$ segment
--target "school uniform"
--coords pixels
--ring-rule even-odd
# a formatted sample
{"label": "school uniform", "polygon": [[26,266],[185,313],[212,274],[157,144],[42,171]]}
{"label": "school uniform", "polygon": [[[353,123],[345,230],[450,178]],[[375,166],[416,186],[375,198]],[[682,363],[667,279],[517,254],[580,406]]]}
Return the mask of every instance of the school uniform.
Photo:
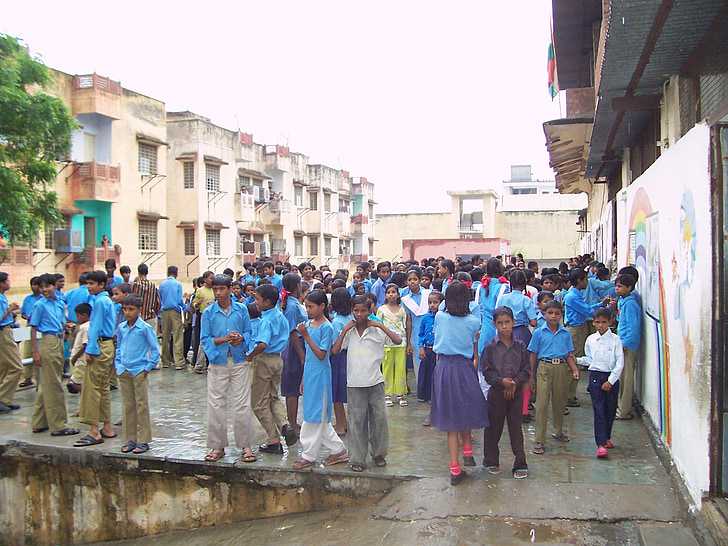
{"label": "school uniform", "polygon": [[[31,293],[24,298],[20,310],[21,317],[29,324],[30,319],[34,305],[43,298],[42,294],[35,295]],[[21,361],[32,356],[32,344],[30,340],[28,340],[21,343],[20,347]],[[28,366],[23,366],[23,377],[25,381],[33,378],[35,366],[30,365]]]}
{"label": "school uniform", "polygon": [[377,278],[368,291],[376,296],[376,306],[378,307],[382,306],[385,302],[386,298],[386,285],[390,283],[391,277],[383,281],[381,278]]}
{"label": "school uniform", "polygon": [[584,292],[584,298],[587,304],[599,303],[604,300],[605,297],[609,297],[616,298],[616,291],[614,282],[607,280],[601,280],[596,277],[590,277],[588,280],[588,285]]}
{"label": "school uniform", "polygon": [[509,308],[513,311],[514,319],[513,338],[528,346],[531,339],[531,333],[529,327],[530,321],[536,320],[536,308],[534,304],[533,299],[522,292],[509,292],[501,296],[496,303],[496,307],[504,306]]}
{"label": "school uniform", "polygon": [[429,312],[421,318],[419,331],[417,333],[419,346],[424,349],[425,357],[420,363],[420,371],[417,383],[417,395],[418,399],[426,402],[430,402],[432,398],[432,385],[434,370],[436,362],[436,356],[433,349],[434,341],[434,325],[436,314]]}
{"label": "school uniform", "polygon": [[547,324],[534,331],[531,341],[528,347],[528,351],[536,354],[538,365],[536,372],[537,391],[538,395],[536,399],[536,431],[535,442],[543,444],[545,440],[548,406],[551,400],[553,428],[558,435],[563,432],[563,410],[565,406],[568,389],[568,379],[571,373],[566,361],[567,357],[575,351],[572,338],[568,331],[560,325],[554,333]]}
{"label": "school uniform", "polygon": [[113,363],[115,354],[114,337],[117,325],[114,305],[107,292],[104,291],[93,297],[93,311],[90,318],[89,337],[86,349],[86,366],[79,410],[80,422],[89,425],[96,425],[102,421],[107,422],[111,420],[110,401],[110,384],[111,376],[114,372]]}
{"label": "school uniform", "polygon": [[642,318],[642,309],[639,297],[634,291],[624,297],[620,297],[617,303],[618,315],[618,323],[617,334],[622,342],[624,355],[624,369],[620,385],[619,400],[617,413],[618,417],[626,417],[632,414],[634,387],[634,377],[637,354],[641,340]]}
{"label": "school uniform", "polygon": [[308,461],[316,461],[322,447],[332,454],[336,454],[346,450],[345,446],[335,431],[331,423],[333,408],[331,393],[331,367],[329,359],[329,353],[334,339],[334,329],[330,322],[326,321],[315,327],[310,320],[306,322],[306,327],[313,343],[326,353],[323,359],[319,359],[307,343],[303,379],[304,392],[303,407],[303,423],[301,429],[300,438],[302,449],[301,457]]}
{"label": "school uniform", "polygon": [[407,382],[406,359],[406,313],[400,305],[396,312],[392,312],[386,304],[377,309],[377,317],[386,327],[401,336],[402,340],[400,344],[396,344],[388,337],[385,343],[384,356],[382,367],[385,383],[385,395],[401,397],[406,395],[408,391]]}
{"label": "school uniform", "polygon": [[[9,313],[6,318],[0,321],[0,403],[7,405],[12,404],[16,389],[18,385],[19,379],[23,372],[23,368],[18,347],[14,340],[12,332],[12,326],[14,323],[13,313]],[[4,315],[8,309],[9,305],[7,298],[4,293],[0,293],[0,318]]]}
{"label": "school uniform", "polygon": [[478,354],[481,354],[487,345],[493,340],[496,335],[496,331],[493,319],[493,312],[497,306],[497,302],[499,297],[507,292],[510,288],[505,278],[493,278],[487,277],[476,287],[475,302],[479,305],[481,317],[481,325],[480,336],[478,342]]}
{"label": "school uniform", "polygon": [[[170,276],[160,284],[158,290],[160,301],[161,314],[162,348],[161,362],[163,367],[169,367],[173,365],[180,368],[186,367],[186,356],[183,352],[184,336],[184,330],[182,316],[184,309],[182,284],[175,278]],[[172,351],[170,351],[170,338],[172,342]]]}
{"label": "school uniform", "polygon": [[[330,357],[330,361],[332,370],[332,394],[334,403],[347,403],[347,349],[342,349],[339,353]],[[334,329],[334,339],[337,339],[345,326],[353,320],[353,314],[341,315],[333,313],[331,323]]]}
{"label": "school uniform", "polygon": [[63,364],[63,336],[65,324],[65,305],[59,298],[49,299],[45,297],[36,303],[33,309],[29,324],[37,330],[42,336],[38,341],[41,363],[39,371],[39,386],[35,401],[31,427],[35,430],[49,428],[51,433],[66,429],[67,413],[62,382]]}
{"label": "school uniform", "polygon": [[488,426],[487,404],[479,383],[478,375],[473,363],[475,337],[480,328],[480,319],[472,314],[462,317],[454,316],[445,311],[439,311],[436,315],[434,324],[435,338],[433,349],[437,356],[437,363],[434,370],[431,412],[431,424],[442,431],[461,432]]}
{"label": "school uniform", "polygon": [[201,317],[208,306],[215,302],[214,290],[205,286],[201,286],[195,293],[195,304],[198,313],[196,326],[197,331],[196,336],[198,340],[197,350],[194,359],[194,370],[199,373],[204,372],[208,364],[206,355],[204,350],[204,346],[199,341],[201,334]]}
{"label": "school uniform", "polygon": [[88,342],[88,335],[90,324],[88,321],[82,324],[77,325],[74,340],[71,351],[71,355],[74,356],[80,352],[82,353],[73,365],[73,367],[70,380],[78,385],[82,384],[85,373],[86,359],[83,351]]}
{"label": "school uniform", "polygon": [[118,376],[121,389],[123,405],[123,425],[125,441],[143,444],[151,442],[151,422],[149,410],[147,373],[154,368],[159,360],[160,352],[156,331],[145,321],[140,316],[131,326],[126,320],[119,326],[117,334],[117,349],[115,359],[115,369]]}
{"label": "school uniform", "polygon": [[[514,339],[509,347],[497,337],[483,351],[479,364],[486,381],[491,387],[488,393],[488,404],[489,426],[484,430],[485,466],[498,466],[500,453],[498,445],[503,431],[504,421],[507,421],[510,441],[514,457],[513,471],[527,469],[521,424],[524,389],[529,383],[530,375],[530,366],[528,350],[522,342]],[[513,400],[505,400],[502,380],[508,376],[516,382],[516,390]]]}
{"label": "school uniform", "polygon": [[[211,449],[223,449],[228,446],[227,421],[228,405],[233,419],[233,429],[236,445],[240,449],[251,447],[254,439],[253,434],[254,420],[251,402],[252,366],[245,361],[247,345],[246,339],[250,334],[250,320],[247,308],[240,304],[231,301],[225,310],[216,302],[207,307],[202,315],[201,326],[201,344],[207,356],[209,364],[207,382],[207,418],[208,422],[207,437],[207,447]],[[243,336],[243,340],[238,346],[229,343],[215,344],[214,339],[225,336],[232,332],[237,332]]]}
{"label": "school uniform", "polygon": [[[571,335],[575,351],[575,356],[580,357],[584,355],[584,347],[586,339],[589,334],[589,322],[592,319],[594,311],[602,305],[600,303],[588,304],[584,299],[582,291],[573,286],[567,292],[564,297],[564,310],[565,324],[567,329]],[[571,377],[566,378],[568,385],[568,393],[567,400],[572,400],[576,399],[576,391],[578,382]]]}
{"label": "school uniform", "polygon": [[303,364],[295,347],[303,348],[303,341],[300,335],[295,331],[298,325],[308,319],[307,313],[302,303],[294,296],[288,295],[286,301],[286,306],[282,313],[287,321],[289,334],[287,346],[283,352],[282,356],[283,360],[283,368],[281,380],[281,393],[286,397],[300,397],[300,388],[304,371]]}
{"label": "school uniform", "polygon": [[381,363],[384,356],[384,346],[387,335],[379,328],[368,327],[360,334],[355,326],[344,336],[341,349],[347,352],[348,416],[350,464],[365,465],[368,452],[371,451],[372,457],[386,457],[388,450],[388,425],[385,406],[384,377],[381,372]]}
{"label": "school uniform", "polygon": [[401,300],[407,316],[411,322],[411,327],[409,343],[412,348],[412,355],[413,369],[415,377],[415,382],[419,384],[419,376],[421,364],[419,353],[419,330],[422,319],[429,313],[429,297],[431,290],[420,288],[419,293],[413,293],[406,287],[404,295],[401,295]]}
{"label": "school uniform", "polygon": [[[589,383],[588,388],[592,401],[594,420],[594,434],[597,447],[603,446],[611,439],[613,423],[616,415],[620,388],[620,378],[624,365],[624,356],[622,343],[618,335],[609,330],[602,334],[596,332],[588,337],[585,346],[585,355],[582,361],[589,368]],[[602,385],[607,381],[613,386],[609,392],[602,390]]]}
{"label": "school uniform", "polygon": [[257,332],[252,336],[253,342],[248,354],[260,343],[267,345],[263,352],[255,357],[253,362],[254,366],[251,394],[253,412],[266,432],[269,440],[279,438],[282,427],[288,424],[286,408],[279,396],[283,363],[281,355],[288,343],[289,335],[289,326],[286,319],[277,307],[262,311]]}

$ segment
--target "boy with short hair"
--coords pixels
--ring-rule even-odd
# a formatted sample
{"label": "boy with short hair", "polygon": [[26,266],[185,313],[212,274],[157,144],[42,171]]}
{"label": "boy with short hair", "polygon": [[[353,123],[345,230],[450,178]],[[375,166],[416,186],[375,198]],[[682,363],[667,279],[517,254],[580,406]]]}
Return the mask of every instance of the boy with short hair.
{"label": "boy with short hair", "polygon": [[537,307],[538,309],[536,319],[537,324],[536,325],[537,328],[546,325],[546,320],[544,314],[545,309],[547,304],[555,299],[553,293],[546,290],[542,290],[537,297]]}
{"label": "boy with short hair", "polygon": [[123,281],[123,283],[130,284],[131,269],[128,265],[124,265],[120,267],[119,272],[121,274]]}
{"label": "boy with short hair", "polygon": [[568,331],[561,325],[562,315],[561,305],[555,301],[551,301],[545,307],[546,324],[535,330],[528,348],[530,355],[531,381],[536,383],[537,397],[535,407],[536,432],[533,453],[539,455],[545,452],[545,438],[548,415],[548,405],[551,400],[553,426],[554,430],[552,437],[559,441],[568,442],[569,438],[563,431],[563,411],[566,400],[568,379],[578,381],[579,375],[574,356],[574,347],[572,338]]}
{"label": "boy with short hair", "polygon": [[18,405],[12,403],[18,385],[18,381],[23,372],[23,368],[18,347],[13,338],[12,327],[15,322],[15,315],[19,309],[17,302],[9,303],[5,294],[10,288],[10,280],[7,272],[0,272],[0,414],[19,409]]}
{"label": "boy with short hair", "polygon": [[127,295],[121,302],[125,320],[119,326],[117,334],[117,349],[114,363],[122,393],[123,405],[123,425],[125,444],[120,451],[124,453],[140,454],[148,451],[151,440],[151,421],[149,412],[147,375],[159,360],[160,351],[156,333],[150,325],[140,318],[142,299],[134,295]]}
{"label": "boy with short hair", "polygon": [[75,307],[75,314],[77,321],[77,329],[72,348],[70,362],[73,366],[73,370],[71,376],[66,386],[69,393],[73,394],[77,394],[81,392],[86,363],[84,356],[85,350],[88,343],[89,320],[91,312],[91,306],[87,303],[81,303]]}
{"label": "boy with short hair", "polygon": [[496,337],[484,350],[479,362],[480,369],[491,388],[488,394],[489,425],[484,432],[485,457],[483,463],[491,475],[500,473],[498,444],[503,431],[504,421],[507,420],[510,442],[514,457],[512,474],[515,479],[525,479],[528,475],[528,468],[523,444],[522,421],[523,392],[530,379],[530,360],[527,348],[513,337],[514,317],[512,310],[507,307],[499,307],[492,312],[497,333]]}
{"label": "boy with short hair", "polygon": [[381,370],[386,337],[396,344],[402,343],[401,336],[387,328],[383,322],[371,320],[369,316],[369,300],[363,296],[356,296],[353,301],[353,311],[354,319],[343,328],[332,348],[332,354],[337,354],[342,350],[347,349],[347,389],[349,421],[349,452],[351,469],[356,472],[362,472],[365,468],[369,444],[375,465],[379,467],[385,466],[388,447],[388,429],[385,406],[384,379]]}
{"label": "boy with short hair", "polygon": [[281,353],[287,347],[289,338],[289,323],[276,305],[278,301],[278,290],[271,284],[262,284],[255,290],[256,305],[261,315],[257,334],[254,339],[254,348],[247,353],[246,362],[254,362],[254,374],[251,391],[252,406],[254,413],[267,434],[267,442],[258,449],[264,453],[283,454],[283,449],[279,436],[283,435],[288,446],[294,445],[298,440],[298,435],[288,421],[286,407],[280,399],[279,394],[283,364]]}
{"label": "boy with short hair", "polygon": [[629,274],[624,273],[617,276],[615,284],[615,289],[618,296],[617,306],[618,318],[618,324],[617,333],[623,345],[624,357],[624,369],[619,391],[619,400],[616,419],[624,420],[633,418],[632,412],[635,366],[641,338],[642,318],[642,308],[639,297],[634,291],[636,283],[635,277]]}
{"label": "boy with short hair", "polygon": [[376,269],[378,278],[371,286],[370,291],[376,298],[375,303],[377,308],[384,304],[385,301],[386,287],[390,280],[391,276],[391,266],[390,262],[386,261],[378,264]]}
{"label": "boy with short hair", "polygon": [[[43,298],[38,277],[31,277],[30,283],[31,293],[24,298],[20,310],[21,317],[26,320],[26,324],[29,324],[30,319],[34,305]],[[24,366],[23,374],[24,380],[20,383],[19,388],[24,388],[33,386],[33,382],[34,366]],[[32,357],[32,344],[29,339],[21,344],[21,356],[23,360]]]}
{"label": "boy with short hair", "polygon": [[588,337],[585,346],[585,356],[580,359],[581,363],[589,368],[589,383],[588,388],[592,401],[594,420],[594,431],[597,448],[596,453],[596,458],[608,458],[608,449],[614,447],[611,440],[613,423],[616,415],[619,391],[620,376],[624,365],[624,357],[622,343],[618,336],[611,331],[609,327],[612,317],[611,312],[607,309],[600,309],[595,312],[593,322],[596,332]]}
{"label": "boy with short hair", "polygon": [[[182,321],[182,313],[185,308],[183,297],[183,291],[182,284],[177,280],[178,270],[177,266],[168,266],[167,271],[167,279],[160,284],[159,291],[161,314],[162,346],[162,352],[161,365],[166,368],[174,364],[176,370],[186,370],[187,363],[186,356],[183,352],[184,340],[184,329]],[[170,341],[172,341],[172,351],[170,351]]]}

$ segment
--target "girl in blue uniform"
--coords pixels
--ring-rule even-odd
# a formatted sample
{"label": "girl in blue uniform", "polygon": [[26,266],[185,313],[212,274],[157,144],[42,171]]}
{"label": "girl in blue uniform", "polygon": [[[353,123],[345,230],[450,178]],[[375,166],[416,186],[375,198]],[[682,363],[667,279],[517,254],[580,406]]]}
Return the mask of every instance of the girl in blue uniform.
{"label": "girl in blue uniform", "polygon": [[503,275],[503,266],[501,261],[496,258],[490,258],[486,265],[486,274],[481,280],[480,284],[476,289],[476,303],[478,303],[481,311],[481,318],[482,322],[478,344],[478,354],[482,354],[484,349],[495,337],[496,331],[493,319],[493,311],[495,310],[498,297],[509,290],[508,281]]}
{"label": "girl in blue uniform", "polygon": [[[348,429],[344,404],[347,403],[347,350],[345,349],[331,357],[333,406],[335,418],[335,430],[340,436],[344,436]],[[334,329],[334,339],[337,339],[344,327],[353,320],[352,309],[352,300],[346,288],[335,288],[331,295],[331,322]]]}
{"label": "girl in blue uniform", "polygon": [[445,308],[436,314],[434,329],[435,333],[433,350],[437,355],[437,363],[434,369],[431,414],[431,425],[447,433],[450,462],[449,466],[452,485],[457,485],[466,476],[459,464],[459,443],[463,444],[463,459],[466,466],[475,466],[472,448],[471,430],[488,426],[487,404],[479,383],[477,372],[477,336],[480,329],[480,319],[470,312],[471,290],[461,281],[452,281],[445,296]]}
{"label": "girl in blue uniform", "polygon": [[293,465],[294,470],[301,470],[313,466],[319,455],[322,447],[331,453],[324,462],[328,466],[348,462],[349,458],[347,450],[331,424],[332,406],[332,381],[329,354],[335,336],[333,327],[326,317],[328,300],[323,290],[314,290],[306,296],[305,304],[309,319],[297,326],[297,331],[302,337],[305,343],[305,361],[303,379],[303,421],[300,438],[303,449],[301,456]]}
{"label": "girl in blue uniform", "polygon": [[448,259],[443,259],[438,266],[438,275],[442,280],[442,286],[441,291],[444,295],[448,288],[450,283],[453,281],[455,273],[455,265],[453,261]]}
{"label": "girl in blue uniform", "polygon": [[283,365],[281,381],[281,393],[286,399],[286,403],[288,422],[298,431],[297,419],[300,390],[303,374],[304,347],[296,327],[307,319],[306,310],[300,301],[301,295],[301,279],[297,274],[289,273],[284,276],[282,283],[283,287],[280,297],[280,309],[289,324],[289,340],[287,348],[282,352]]}
{"label": "girl in blue uniform", "polygon": [[[415,269],[411,269],[407,274],[407,293],[401,297],[402,304],[406,312],[406,328],[407,354],[412,356],[413,366],[416,384],[419,385],[420,363],[421,363],[419,333],[422,320],[429,312],[428,299],[431,291],[421,287],[421,273]],[[422,401],[426,401],[421,395],[418,389],[418,399]]]}

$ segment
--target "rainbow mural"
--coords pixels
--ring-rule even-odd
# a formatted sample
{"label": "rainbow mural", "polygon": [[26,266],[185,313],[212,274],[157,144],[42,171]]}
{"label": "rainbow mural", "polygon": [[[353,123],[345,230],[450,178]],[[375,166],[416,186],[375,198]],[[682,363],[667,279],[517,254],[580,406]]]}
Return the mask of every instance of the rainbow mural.
{"label": "rainbow mural", "polygon": [[659,256],[659,241],[657,212],[653,210],[647,192],[641,187],[633,196],[629,222],[630,239],[634,236],[634,266],[638,269],[640,277],[639,286],[645,312],[645,332],[653,331],[657,341],[658,367],[658,400],[660,431],[667,444],[671,446],[670,391],[669,373],[670,363],[669,348],[667,332],[667,317],[662,269]]}

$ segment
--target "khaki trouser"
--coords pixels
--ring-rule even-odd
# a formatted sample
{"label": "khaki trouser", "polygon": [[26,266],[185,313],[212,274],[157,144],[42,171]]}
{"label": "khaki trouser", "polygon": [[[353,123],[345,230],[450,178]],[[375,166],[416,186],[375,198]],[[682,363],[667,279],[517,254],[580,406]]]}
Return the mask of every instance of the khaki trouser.
{"label": "khaki trouser", "polygon": [[115,349],[113,340],[103,341],[99,339],[100,354],[96,356],[87,356],[88,360],[86,366],[79,410],[80,422],[84,424],[95,426],[100,422],[110,422],[111,418],[110,403],[110,381],[113,370],[113,365]]}
{"label": "khaki trouser", "polygon": [[227,424],[228,406],[230,410],[236,446],[241,449],[251,447],[254,439],[254,418],[251,403],[251,384],[253,368],[251,363],[236,364],[229,357],[225,365],[210,364],[207,377],[208,399],[208,406],[207,417],[208,421],[207,438],[207,446],[211,449],[224,449],[228,444]]}
{"label": "khaki trouser", "polygon": [[[181,312],[174,310],[164,310],[161,315],[162,339],[162,354],[161,358],[163,367],[168,367],[174,364],[182,368],[186,364],[183,352],[183,337],[184,331],[182,321]],[[170,337],[173,342],[173,355],[170,355]]]}
{"label": "khaki trouser", "polygon": [[[586,340],[589,334],[589,330],[591,322],[578,326],[566,326],[567,329],[571,335],[575,351],[574,352],[574,357],[583,357],[585,354],[584,350]],[[569,374],[565,379],[567,386],[568,392],[566,400],[572,400],[577,398],[576,394],[578,381]]]}
{"label": "khaki trouser", "polygon": [[570,371],[566,362],[555,364],[541,360],[538,364],[537,374],[537,388],[538,394],[535,405],[536,434],[535,442],[544,444],[547,426],[549,400],[551,401],[552,417],[554,431],[558,434],[562,432],[563,426],[563,411],[566,402],[567,386],[567,380],[570,375]]}
{"label": "khaki trouser", "polygon": [[280,354],[269,354],[263,353],[254,358],[254,368],[251,393],[253,411],[267,435],[267,441],[272,444],[279,441],[281,428],[288,424],[286,407],[280,399],[279,392],[283,364]]}
{"label": "khaki trouser", "polygon": [[623,349],[624,359],[624,366],[621,377],[620,382],[619,396],[617,414],[618,417],[626,417],[632,413],[634,389],[635,363],[636,365],[637,352],[625,348]]}
{"label": "khaki trouser", "polygon": [[[21,362],[27,358],[32,358],[32,344],[30,340],[21,343],[20,348]],[[25,380],[32,379],[35,374],[36,378],[38,374],[36,373],[35,366],[31,365],[23,365],[23,379]]]}
{"label": "khaki trouser", "polygon": [[62,382],[62,377],[64,361],[63,350],[63,342],[62,338],[50,335],[44,335],[38,340],[41,365],[38,371],[39,385],[36,397],[32,419],[32,429],[40,429],[49,428],[52,433],[66,428],[67,413]]}
{"label": "khaki trouser", "polygon": [[83,379],[85,374],[86,362],[86,356],[82,355],[81,357],[77,359],[73,366],[70,380],[79,385],[83,384]]}
{"label": "khaki trouser", "polygon": [[142,372],[135,376],[125,372],[119,376],[123,405],[123,428],[125,441],[132,441],[136,443],[149,443],[151,439],[151,423],[148,400],[148,387],[147,372]]}
{"label": "khaki trouser", "polygon": [[23,372],[23,368],[18,347],[13,338],[11,327],[5,327],[0,332],[0,402],[4,404],[11,404],[21,376]]}
{"label": "khaki trouser", "polygon": [[389,441],[387,416],[385,404],[384,383],[383,382],[367,387],[348,387],[347,391],[348,399],[349,433],[350,459],[351,463],[365,465],[368,453],[371,449],[372,457],[387,456]]}

